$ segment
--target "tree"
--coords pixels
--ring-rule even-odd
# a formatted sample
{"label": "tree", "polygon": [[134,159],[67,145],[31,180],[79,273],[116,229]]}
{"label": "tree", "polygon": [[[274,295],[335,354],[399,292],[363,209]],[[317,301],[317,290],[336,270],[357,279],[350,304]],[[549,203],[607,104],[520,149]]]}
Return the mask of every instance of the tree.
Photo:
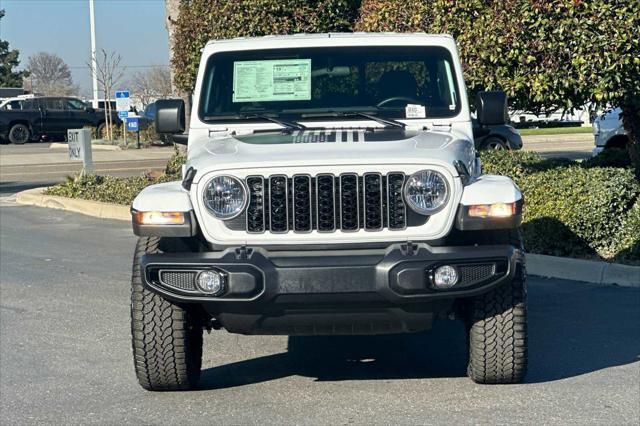
{"label": "tree", "polygon": [[132,90],[140,99],[144,107],[156,99],[169,97],[172,93],[170,72],[168,68],[159,66],[145,71],[138,72],[133,75],[131,79],[130,86]]}
{"label": "tree", "polygon": [[25,81],[25,87],[32,92],[41,94],[47,96],[66,96],[78,93],[78,87],[74,85],[69,67],[58,55],[45,52],[40,52],[28,57],[27,68],[29,76]]}
{"label": "tree", "polygon": [[[8,41],[2,40],[0,38],[0,87],[22,87],[23,82],[23,78],[27,76],[29,72],[23,71],[15,71],[14,68],[18,67],[20,62],[18,58],[19,54],[19,50],[10,50]],[[0,22],[5,14],[5,10],[0,10]]]}
{"label": "tree", "polygon": [[[98,83],[102,88],[105,101],[105,121],[108,139],[113,142],[111,101],[110,101],[112,92],[115,86],[122,78],[124,74],[124,68],[120,66],[121,56],[113,52],[109,53],[102,48],[99,56],[96,61],[96,72]],[[91,68],[90,62],[86,65]]]}
{"label": "tree", "polygon": [[365,0],[361,8],[367,14],[361,14],[355,26],[357,30],[380,30],[421,31],[452,34],[458,43],[467,85],[472,97],[478,91],[488,89],[500,89],[508,93],[512,108],[539,113],[546,113],[559,109],[569,110],[590,103],[595,107],[621,106],[624,126],[630,137],[629,154],[635,166],[636,174],[640,180],[640,35],[640,1],[622,2],[614,0],[469,0],[465,1],[433,0],[428,2],[413,0],[401,3],[404,11],[428,3],[427,11],[415,26],[408,27],[404,24],[389,25],[388,15],[399,14],[400,3],[394,0]]}

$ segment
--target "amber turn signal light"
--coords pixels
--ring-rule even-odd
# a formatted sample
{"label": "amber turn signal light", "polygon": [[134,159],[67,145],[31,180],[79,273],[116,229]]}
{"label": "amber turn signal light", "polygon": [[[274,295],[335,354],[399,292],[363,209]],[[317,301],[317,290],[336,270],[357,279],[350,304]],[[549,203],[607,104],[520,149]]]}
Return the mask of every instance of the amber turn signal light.
{"label": "amber turn signal light", "polygon": [[154,211],[140,212],[138,211],[133,213],[134,220],[137,224],[144,225],[181,225],[185,223],[185,217],[183,212],[164,212]]}
{"label": "amber turn signal light", "polygon": [[509,217],[515,215],[516,211],[516,203],[494,203],[496,204],[474,205],[469,206],[468,211],[468,216],[471,217],[485,218],[490,217],[498,218],[503,217]]}

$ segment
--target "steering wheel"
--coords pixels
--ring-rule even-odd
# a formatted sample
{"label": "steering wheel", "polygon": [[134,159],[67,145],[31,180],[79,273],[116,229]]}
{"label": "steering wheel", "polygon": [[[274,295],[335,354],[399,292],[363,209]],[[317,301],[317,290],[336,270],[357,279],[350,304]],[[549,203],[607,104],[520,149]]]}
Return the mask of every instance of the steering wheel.
{"label": "steering wheel", "polygon": [[390,97],[383,100],[376,104],[377,107],[381,107],[389,103],[395,102],[398,101],[405,101],[408,103],[420,104],[420,101],[416,99],[408,97],[402,96],[397,96],[393,97]]}

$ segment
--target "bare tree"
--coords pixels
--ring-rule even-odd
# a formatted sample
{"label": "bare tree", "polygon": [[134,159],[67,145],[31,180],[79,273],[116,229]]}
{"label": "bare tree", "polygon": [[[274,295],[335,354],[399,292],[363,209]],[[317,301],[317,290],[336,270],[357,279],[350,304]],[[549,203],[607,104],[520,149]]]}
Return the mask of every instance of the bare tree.
{"label": "bare tree", "polygon": [[78,87],[74,85],[69,67],[58,55],[45,52],[40,52],[28,57],[27,68],[29,72],[29,76],[25,78],[24,85],[26,89],[34,93],[38,93],[49,96],[65,96],[78,93]]}
{"label": "bare tree", "polygon": [[[109,141],[113,142],[112,120],[111,97],[112,92],[115,86],[122,78],[124,74],[124,67],[120,67],[121,56],[113,51],[109,53],[102,48],[96,63],[96,68],[97,80],[103,91],[105,102],[105,122]],[[90,63],[86,64],[90,67]]]}
{"label": "bare tree", "polygon": [[156,99],[169,97],[172,93],[170,70],[166,67],[158,66],[145,71],[141,71],[134,74],[131,79],[130,84],[131,89],[140,99],[144,107]]}

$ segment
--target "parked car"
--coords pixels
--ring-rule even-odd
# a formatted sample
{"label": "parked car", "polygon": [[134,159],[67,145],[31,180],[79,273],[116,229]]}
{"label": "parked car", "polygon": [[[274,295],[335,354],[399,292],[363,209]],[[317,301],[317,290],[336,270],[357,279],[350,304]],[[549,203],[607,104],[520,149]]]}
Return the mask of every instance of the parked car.
{"label": "parked car", "polygon": [[[22,144],[45,137],[53,139],[64,139],[68,129],[90,126],[95,127],[100,134],[105,124],[105,115],[103,110],[93,108],[80,99],[69,97],[32,97],[30,98],[17,98],[9,101],[0,108],[0,138],[16,144]],[[117,114],[115,111],[112,115],[114,122],[118,121]]]}
{"label": "parked car", "polygon": [[508,124],[489,124],[481,125],[476,118],[472,118],[473,133],[476,150],[501,150],[506,149],[513,150],[517,150],[521,149],[523,145],[521,136],[517,129]]}
{"label": "parked car", "polygon": [[[435,320],[458,317],[466,323],[469,348],[468,375],[478,383],[515,383],[523,380],[527,362],[525,260],[520,230],[524,197],[509,177],[483,174],[475,153],[469,105],[455,41],[448,35],[357,33],[351,34],[322,34],[233,39],[209,43],[203,48],[190,123],[185,123],[185,106],[182,100],[157,101],[156,131],[184,138],[188,124],[187,159],[182,180],[152,185],[142,190],[131,205],[133,232],[139,236],[134,255],[130,306],[134,366],[139,383],[147,390],[162,391],[195,388],[200,374],[204,330],[221,330],[242,334],[350,335],[414,332],[430,328]],[[480,92],[476,103],[479,122],[484,125],[505,124],[507,98],[503,92]]]}
{"label": "parked car", "polygon": [[629,142],[629,138],[623,126],[622,119],[620,118],[621,108],[616,108],[606,112],[595,118],[592,124],[592,128],[594,136],[594,148],[592,152],[594,156],[606,149],[611,148],[625,148]]}

